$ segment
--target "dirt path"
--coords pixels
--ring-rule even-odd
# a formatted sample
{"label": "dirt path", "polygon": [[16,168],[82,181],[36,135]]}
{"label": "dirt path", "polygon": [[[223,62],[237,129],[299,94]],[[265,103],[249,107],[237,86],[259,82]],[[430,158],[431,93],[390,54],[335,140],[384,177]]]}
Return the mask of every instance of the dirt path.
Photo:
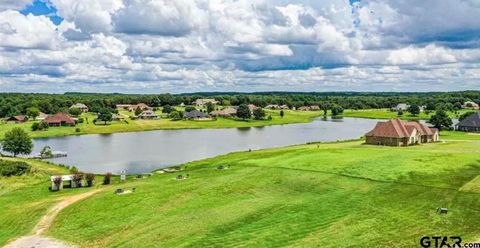
{"label": "dirt path", "polygon": [[24,236],[4,246],[4,248],[71,248],[75,246],[68,245],[60,241],[49,238],[42,236],[42,233],[49,228],[60,211],[72,204],[76,202],[89,197],[99,192],[100,188],[96,190],[76,195],[65,197],[62,201],[58,203],[45,214],[37,224],[32,231],[32,235],[28,236]]}

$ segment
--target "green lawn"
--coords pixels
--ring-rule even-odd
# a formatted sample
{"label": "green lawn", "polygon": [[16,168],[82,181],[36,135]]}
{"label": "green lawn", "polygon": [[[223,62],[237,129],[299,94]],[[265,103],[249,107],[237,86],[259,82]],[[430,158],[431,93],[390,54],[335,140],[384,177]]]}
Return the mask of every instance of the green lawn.
{"label": "green lawn", "polygon": [[[461,134],[449,133],[450,139],[440,143],[409,147],[382,147],[363,145],[360,141],[305,145],[249,152],[239,152],[185,164],[189,179],[180,181],[174,179],[176,174],[156,174],[149,179],[128,181],[124,187],[137,187],[137,193],[119,196],[107,192],[101,193],[72,206],[61,212],[48,234],[77,244],[81,247],[331,247],[417,247],[423,235],[461,235],[464,241],[480,240],[480,226],[477,219],[480,213],[480,136],[469,136],[472,140],[460,140]],[[448,215],[438,215],[435,210],[439,207],[449,207]],[[215,170],[217,165],[231,165],[227,170]]]}
{"label": "green lawn", "polygon": [[[399,118],[407,120],[428,120],[434,113],[427,114],[423,112],[418,115],[419,116],[414,116],[409,113],[405,111],[402,116],[398,116],[397,112],[393,112],[388,109],[368,109],[364,110],[345,110],[342,116],[345,117],[356,117],[360,118],[381,119],[386,119]],[[473,111],[471,110],[460,110],[456,113],[452,112],[447,112],[451,118],[459,118],[460,115],[466,112]]]}
{"label": "green lawn", "polygon": [[[272,110],[266,110],[267,116],[271,115],[273,120],[261,120],[239,121],[231,119],[219,118],[215,120],[207,121],[182,120],[178,121],[174,121],[165,118],[167,115],[157,112],[158,114],[162,114],[162,118],[157,120],[134,120],[126,119],[127,122],[120,121],[116,122],[112,122],[107,125],[100,124],[95,126],[93,123],[95,116],[89,112],[81,116],[88,121],[79,124],[75,127],[51,127],[46,131],[31,131],[32,120],[25,123],[18,124],[10,123],[0,123],[0,138],[9,130],[15,127],[21,127],[30,133],[33,138],[50,137],[73,135],[125,132],[142,131],[164,129],[183,129],[206,128],[227,128],[246,127],[263,126],[283,124],[308,122],[312,119],[321,115],[319,111],[313,112],[285,111],[285,115],[282,119],[279,114],[280,111]],[[132,113],[125,111],[121,111],[121,114],[128,115],[132,115]],[[81,129],[76,133],[76,128]]]}

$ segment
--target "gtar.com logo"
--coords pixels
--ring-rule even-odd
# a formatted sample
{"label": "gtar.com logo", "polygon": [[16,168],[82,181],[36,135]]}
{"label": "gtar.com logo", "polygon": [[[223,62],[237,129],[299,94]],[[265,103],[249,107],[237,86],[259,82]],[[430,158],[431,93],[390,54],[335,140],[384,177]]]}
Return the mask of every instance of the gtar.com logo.
{"label": "gtar.com logo", "polygon": [[425,248],[452,248],[459,247],[457,248],[463,247],[461,243],[462,241],[461,237],[457,236],[434,236],[428,237],[430,236],[425,236],[420,239],[420,245]]}

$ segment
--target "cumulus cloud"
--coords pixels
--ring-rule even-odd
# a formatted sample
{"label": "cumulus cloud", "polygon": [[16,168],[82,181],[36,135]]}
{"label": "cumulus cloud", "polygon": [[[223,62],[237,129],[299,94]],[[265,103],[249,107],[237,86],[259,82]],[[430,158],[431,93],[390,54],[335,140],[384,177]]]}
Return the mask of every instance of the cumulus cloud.
{"label": "cumulus cloud", "polygon": [[463,0],[425,1],[363,0],[352,3],[347,0],[200,0],[196,1],[140,0],[45,0],[57,10],[56,14],[65,20],[57,27],[44,15],[21,15],[20,10],[33,1],[5,0],[0,3],[0,74],[0,91],[23,91],[30,82],[34,91],[63,91],[74,90],[115,92],[174,92],[216,90],[250,91],[257,90],[401,90],[432,90],[433,83],[438,90],[480,88],[479,70],[480,66],[480,5],[477,0]]}

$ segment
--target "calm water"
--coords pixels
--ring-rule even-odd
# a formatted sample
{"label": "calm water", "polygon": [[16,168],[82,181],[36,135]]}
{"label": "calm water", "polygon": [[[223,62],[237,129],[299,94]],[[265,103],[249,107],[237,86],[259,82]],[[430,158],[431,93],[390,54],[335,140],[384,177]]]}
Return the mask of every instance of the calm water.
{"label": "calm water", "polygon": [[332,141],[358,138],[375,126],[377,120],[356,118],[344,118],[340,120],[330,120],[316,119],[310,123],[279,125],[264,127],[217,129],[163,130],[142,132],[122,133],[103,135],[91,135],[73,136],[57,138],[39,139],[34,140],[35,152],[39,152],[43,146],[47,145],[51,146],[53,150],[67,152],[69,157],[52,159],[51,162],[73,165],[85,172],[103,173],[107,172],[118,173],[125,169],[130,173],[150,172],[155,169],[236,151],[276,147],[319,141]]}

